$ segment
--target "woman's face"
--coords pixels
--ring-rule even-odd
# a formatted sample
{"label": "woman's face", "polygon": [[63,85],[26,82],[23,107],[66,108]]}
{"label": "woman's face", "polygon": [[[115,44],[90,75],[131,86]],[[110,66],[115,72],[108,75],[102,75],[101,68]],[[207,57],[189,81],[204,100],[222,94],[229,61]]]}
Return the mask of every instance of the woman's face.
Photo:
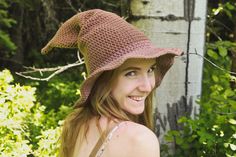
{"label": "woman's face", "polygon": [[155,85],[155,75],[156,63],[156,59],[128,59],[127,61],[118,68],[116,72],[117,76],[114,81],[111,92],[112,97],[116,100],[122,109],[131,114],[136,115],[143,113],[145,106],[145,100],[146,98],[150,93],[153,89]]}

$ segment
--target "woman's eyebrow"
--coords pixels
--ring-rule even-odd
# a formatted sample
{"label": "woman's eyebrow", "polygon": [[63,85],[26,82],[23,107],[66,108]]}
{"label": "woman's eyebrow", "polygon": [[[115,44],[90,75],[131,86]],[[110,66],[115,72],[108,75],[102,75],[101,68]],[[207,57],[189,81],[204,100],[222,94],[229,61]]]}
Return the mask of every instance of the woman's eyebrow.
{"label": "woman's eyebrow", "polygon": [[[126,68],[125,67],[122,71],[135,70],[141,70],[141,68],[139,67],[131,66]],[[157,65],[157,63],[154,63],[154,64],[149,67],[153,67]]]}
{"label": "woman's eyebrow", "polygon": [[135,70],[140,70],[142,68],[138,67],[134,67],[133,66],[125,68],[121,71]]}

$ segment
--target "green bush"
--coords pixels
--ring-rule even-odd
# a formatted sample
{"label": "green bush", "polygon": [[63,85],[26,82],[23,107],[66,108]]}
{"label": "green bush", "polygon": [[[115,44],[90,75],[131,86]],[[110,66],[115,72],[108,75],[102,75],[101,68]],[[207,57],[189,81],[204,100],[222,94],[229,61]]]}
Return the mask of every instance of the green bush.
{"label": "green bush", "polygon": [[[201,100],[198,102],[200,105],[200,113],[195,119],[191,119],[191,117],[184,117],[180,118],[178,122],[184,125],[183,130],[175,130],[169,131],[165,137],[166,141],[176,143],[176,148],[175,157],[181,157],[185,156],[192,157],[236,157],[236,90],[232,90],[230,87],[230,82],[235,78],[225,71],[220,70],[216,70],[211,64],[205,62],[204,71],[203,92]],[[208,44],[207,56],[206,57],[218,65],[222,65],[225,69],[229,69],[230,65],[230,60],[227,54],[229,49],[236,46],[235,44],[227,41],[220,41],[212,44]],[[166,153],[170,156],[172,155]]]}
{"label": "green bush", "polygon": [[61,106],[58,112],[52,110],[45,114],[45,106],[41,105],[36,101],[35,92],[36,89],[30,86],[22,86],[18,84],[13,84],[13,78],[9,70],[4,70],[0,72],[0,156],[7,157],[16,157],[20,156],[24,157],[29,155],[37,157],[52,157],[57,156],[58,152],[59,142],[58,144],[59,137],[61,130],[61,125],[63,121],[59,121],[62,119],[70,112],[70,108],[65,106]]}
{"label": "green bush", "polygon": [[47,110],[51,110],[53,109],[57,111],[60,107],[60,106],[64,105],[69,106],[73,106],[75,101],[79,98],[78,90],[80,87],[81,82],[82,80],[80,76],[71,76],[70,74],[66,73],[61,75],[64,75],[59,77],[59,76],[54,78],[48,82],[40,82],[37,87],[37,94],[36,92],[39,101],[44,104],[47,108]]}

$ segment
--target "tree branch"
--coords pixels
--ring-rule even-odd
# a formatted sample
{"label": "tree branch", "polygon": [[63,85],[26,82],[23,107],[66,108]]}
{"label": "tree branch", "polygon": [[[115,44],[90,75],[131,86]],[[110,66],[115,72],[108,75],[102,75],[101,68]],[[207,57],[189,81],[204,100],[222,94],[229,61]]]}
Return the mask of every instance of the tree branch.
{"label": "tree branch", "polygon": [[[78,61],[77,61],[74,63],[63,66],[54,67],[50,68],[43,68],[27,67],[23,67],[27,70],[23,72],[16,72],[16,74],[25,78],[27,78],[33,80],[44,81],[48,81],[53,77],[58,74],[59,74],[68,69],[73,67],[78,66],[82,64],[84,64],[84,59],[80,57],[79,52],[78,50],[77,53]],[[190,53],[188,54],[196,55],[201,57],[205,60],[211,64],[216,68],[222,71],[226,72],[230,74],[236,75],[236,72],[229,71],[217,65],[205,57],[197,53],[197,51],[195,48],[195,53]],[[47,77],[43,78],[33,77],[25,74],[35,73],[38,72],[39,72],[42,77],[43,75],[43,73],[46,72],[53,72],[52,74]],[[83,72],[83,76],[85,79],[85,75]],[[184,55],[186,55],[185,53]]]}
{"label": "tree branch", "polygon": [[75,13],[81,12],[80,8],[78,11],[75,7],[74,7],[71,1],[72,0],[65,0],[66,3],[70,6],[71,10]]}
{"label": "tree branch", "polygon": [[[50,68],[41,68],[29,67],[25,67],[26,69],[30,69],[30,71],[20,72],[16,72],[16,74],[25,78],[27,78],[33,80],[44,81],[48,81],[53,77],[58,74],[59,74],[68,69],[73,67],[78,66],[85,63],[84,62],[81,58],[81,60],[74,63],[63,66],[61,66]],[[26,74],[38,72],[43,76],[43,72],[51,72],[54,71],[52,74],[47,77],[43,78],[33,77],[28,75],[24,75]]]}
{"label": "tree branch", "polygon": [[193,54],[201,57],[205,60],[211,64],[216,68],[222,71],[227,72],[227,73],[236,75],[236,72],[233,72],[225,69],[219,66],[211,61],[205,57],[197,53],[197,51],[195,48],[195,53],[190,53],[188,54]]}

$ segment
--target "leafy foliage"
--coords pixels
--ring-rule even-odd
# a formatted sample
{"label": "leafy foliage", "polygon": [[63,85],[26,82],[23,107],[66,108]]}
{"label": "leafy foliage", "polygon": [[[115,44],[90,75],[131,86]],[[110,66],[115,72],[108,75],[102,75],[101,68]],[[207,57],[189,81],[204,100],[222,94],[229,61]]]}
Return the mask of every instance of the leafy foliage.
{"label": "leafy foliage", "polygon": [[47,106],[47,111],[53,110],[52,109],[57,111],[62,105],[71,106],[73,106],[75,101],[78,99],[79,95],[78,90],[82,81],[83,80],[82,75],[78,75],[79,72],[76,73],[76,70],[72,71],[69,71],[72,73],[67,72],[63,73],[63,77],[55,77],[51,80],[48,82],[31,82],[31,84],[37,88],[38,101],[39,101],[46,106]]}
{"label": "leafy foliage", "polygon": [[[165,137],[168,142],[176,142],[176,149],[175,156],[188,156],[195,157],[202,156],[206,157],[211,156],[220,157],[224,156],[231,157],[235,157],[236,155],[236,94],[235,96],[236,90],[231,90],[229,81],[236,78],[224,71],[216,70],[211,65],[206,63],[204,69],[203,94],[201,99],[198,103],[200,104],[200,113],[195,119],[191,119],[191,117],[184,117],[180,118],[178,122],[184,125],[184,129],[179,131],[175,130],[169,131]],[[220,65],[224,65],[225,64],[224,68],[229,69],[230,61],[229,57],[227,55],[228,49],[236,45],[235,43],[227,42],[217,42],[213,44],[208,44],[207,57],[216,63]]]}
{"label": "leafy foliage", "polygon": [[34,105],[35,99],[33,95],[35,89],[27,86],[22,87],[17,84],[15,85],[8,84],[13,81],[13,79],[9,71],[4,70],[4,71],[0,73],[1,95],[0,102],[0,113],[1,117],[0,128],[0,142],[1,140],[0,156],[25,156],[31,153],[31,149],[32,145],[31,146],[30,141],[28,138],[29,134],[25,134],[28,128],[26,124],[30,121],[26,117],[30,118],[29,113],[30,115],[30,110]]}
{"label": "leafy foliage", "polygon": [[45,111],[45,107],[36,102],[35,93],[36,88],[28,86],[22,86],[18,84],[12,84],[13,80],[12,76],[8,70],[3,70],[0,74],[0,117],[0,156],[25,156],[30,155],[37,156],[50,157],[57,156],[58,152],[59,143],[58,142],[62,123],[61,119],[64,119],[65,115],[69,113],[71,109],[62,105],[56,114],[53,110],[47,114],[43,111]]}

